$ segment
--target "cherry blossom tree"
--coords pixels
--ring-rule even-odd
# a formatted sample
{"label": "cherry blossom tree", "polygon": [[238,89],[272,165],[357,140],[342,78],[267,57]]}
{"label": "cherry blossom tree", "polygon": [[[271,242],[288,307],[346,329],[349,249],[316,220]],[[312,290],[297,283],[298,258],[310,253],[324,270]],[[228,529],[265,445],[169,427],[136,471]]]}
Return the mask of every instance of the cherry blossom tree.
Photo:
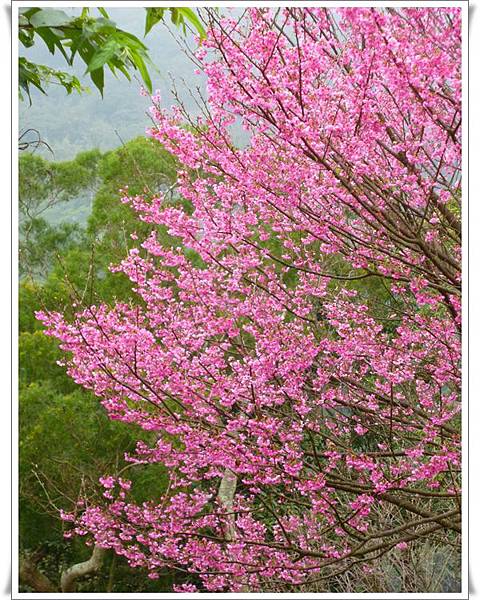
{"label": "cherry blossom tree", "polygon": [[[154,579],[164,566],[186,571],[193,581],[177,591],[262,591],[266,585],[307,586],[430,537],[458,545],[460,529],[460,340],[461,64],[461,13],[457,8],[310,8],[246,9],[241,17],[221,16],[211,9],[203,12],[207,38],[194,57],[209,79],[203,117],[193,121],[179,104],[171,110],[162,109],[159,96],[154,96],[152,135],[182,163],[177,189],[187,201],[180,206],[165,202],[161,194],[123,198],[152,229],[116,270],[130,277],[138,302],[78,307],[77,316],[68,322],[60,313],[39,314],[49,334],[60,339],[68,371],[78,384],[94,391],[111,417],[156,432],[156,446],[141,444],[128,460],[139,464],[160,462],[170,469],[170,487],[163,500],[136,504],[129,499],[130,481],[105,477],[105,505],[82,507],[63,518],[72,521],[72,532],[128,558],[131,565],[146,567]],[[244,149],[232,143],[232,124],[238,122],[250,138]],[[158,242],[160,227],[178,240],[178,246]]]}

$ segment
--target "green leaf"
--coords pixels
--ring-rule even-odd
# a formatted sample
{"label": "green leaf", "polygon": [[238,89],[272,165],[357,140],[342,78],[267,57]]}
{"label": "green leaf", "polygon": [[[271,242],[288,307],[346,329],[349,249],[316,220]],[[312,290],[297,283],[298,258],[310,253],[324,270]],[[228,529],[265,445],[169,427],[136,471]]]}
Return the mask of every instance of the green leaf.
{"label": "green leaf", "polygon": [[120,48],[119,44],[114,40],[109,40],[104,46],[97,51],[95,53],[88,64],[86,72],[88,73],[96,70],[102,67],[112,59]]}
{"label": "green leaf", "polygon": [[109,19],[106,19],[102,17],[90,24],[91,30],[94,34],[102,33],[106,33],[110,34],[117,31],[117,27],[115,22]]}
{"label": "green leaf", "polygon": [[46,8],[34,13],[30,18],[31,25],[36,28],[43,27],[53,27],[66,25],[72,21],[72,18],[67,15],[64,11],[56,9]]}
{"label": "green leaf", "polygon": [[[152,83],[147,67],[151,66],[147,48],[135,35],[117,28],[104,8],[98,8],[101,17],[93,17],[91,9],[85,8],[81,11],[81,16],[72,17],[62,10],[50,8],[30,8],[20,10],[18,37],[20,42],[27,47],[34,45],[35,33],[43,40],[52,55],[58,50],[68,64],[72,65],[74,57],[79,55],[86,66],[86,73],[90,74],[93,82],[103,96],[105,65],[109,67],[115,75],[118,68],[129,80],[132,69],[138,70],[147,89],[152,92]],[[77,79],[60,71],[56,71],[45,66],[29,62],[29,66],[23,64],[20,86],[27,94],[32,85],[40,88],[53,79],[69,92],[82,89]],[[205,37],[205,32],[194,10],[187,8],[168,8],[173,22],[185,31],[185,22],[190,23],[197,31],[201,37]],[[165,17],[166,7],[146,8],[145,36],[153,26]]]}
{"label": "green leaf", "polygon": [[144,36],[146,36],[155,24],[162,20],[164,14],[165,8],[146,8],[146,14],[145,31]]}
{"label": "green leaf", "polygon": [[147,69],[145,63],[142,58],[139,54],[132,54],[131,59],[135,65],[136,65],[149,92],[152,93],[152,83]]}
{"label": "green leaf", "polygon": [[93,82],[100,92],[103,98],[104,78],[104,73],[103,68],[91,72],[90,75]]}
{"label": "green leaf", "polygon": [[70,36],[72,41],[68,43],[71,49],[71,58],[73,61],[73,58],[80,48],[85,42],[86,41],[82,34],[76,32]]}
{"label": "green leaf", "polygon": [[128,80],[129,81],[131,81],[131,77],[127,69],[124,65],[119,65],[118,68],[124,75]]}
{"label": "green leaf", "polygon": [[50,29],[46,28],[41,28],[37,30],[38,35],[43,39],[49,50],[51,54],[54,54],[56,45],[56,41],[59,39],[55,35],[51,34]]}
{"label": "green leaf", "polygon": [[145,53],[149,50],[137,37],[130,33],[122,30],[117,30],[114,36],[117,41],[123,45],[129,48],[141,51]]}
{"label": "green leaf", "polygon": [[60,39],[54,32],[59,30],[52,28],[38,28],[36,32],[43,40],[47,46],[51,54],[54,54],[56,47],[62,53],[64,57],[68,63],[68,58]]}
{"label": "green leaf", "polygon": [[195,11],[189,8],[177,8],[178,12],[182,15],[182,17],[188,21],[194,26],[198,33],[201,39],[206,39],[206,33],[204,28],[201,22],[195,12]]}
{"label": "green leaf", "polygon": [[28,19],[34,14],[40,11],[42,9],[38,8],[24,8],[26,9],[21,8],[20,10],[19,8],[19,13]]}
{"label": "green leaf", "polygon": [[21,29],[19,29],[19,39],[22,44],[26,47],[30,47],[34,45],[34,34],[33,30]]}
{"label": "green leaf", "polygon": [[179,24],[179,20],[180,18],[178,9],[174,8],[171,8],[171,19],[174,24],[177,25]]}

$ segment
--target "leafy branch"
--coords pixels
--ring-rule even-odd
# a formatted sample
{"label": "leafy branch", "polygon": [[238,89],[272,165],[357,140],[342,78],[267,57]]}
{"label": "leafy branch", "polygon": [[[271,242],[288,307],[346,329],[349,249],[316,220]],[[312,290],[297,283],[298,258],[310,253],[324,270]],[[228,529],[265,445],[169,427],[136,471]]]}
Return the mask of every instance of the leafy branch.
{"label": "leafy branch", "polygon": [[[92,16],[89,8],[83,8],[80,16],[71,17],[62,10],[51,8],[36,8],[23,9],[19,15],[19,41],[26,48],[33,46],[37,37],[42,39],[52,55],[58,52],[63,56],[68,66],[72,66],[77,55],[85,63],[86,73],[103,96],[105,78],[104,73],[106,66],[116,76],[118,72],[122,73],[127,79],[131,81],[131,71],[138,71],[148,91],[152,93],[152,83],[147,66],[151,65],[148,49],[142,41],[132,34],[117,27],[116,23],[111,20],[105,9],[99,7],[100,17]],[[25,93],[31,103],[31,89],[32,85],[44,94],[46,85],[53,83],[63,86],[68,93],[85,91],[78,78],[64,71],[33,63],[24,57],[19,57],[19,94],[23,101]],[[145,36],[156,24],[164,19],[165,11],[169,12],[173,24],[186,32],[187,24],[191,25],[201,39],[205,38],[205,31],[194,10],[187,8],[146,8]]]}

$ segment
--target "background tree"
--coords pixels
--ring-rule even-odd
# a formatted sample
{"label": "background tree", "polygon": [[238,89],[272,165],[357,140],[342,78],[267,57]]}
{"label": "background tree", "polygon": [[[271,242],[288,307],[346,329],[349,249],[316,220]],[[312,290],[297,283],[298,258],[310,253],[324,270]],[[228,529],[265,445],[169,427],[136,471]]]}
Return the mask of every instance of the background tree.
{"label": "background tree", "polygon": [[47,212],[51,215],[55,208],[65,218],[66,204],[82,204],[88,212],[97,182],[97,164],[101,154],[95,150],[78,154],[75,160],[63,162],[50,162],[39,156],[31,153],[23,153],[19,159],[19,234],[20,238],[19,257],[19,267],[20,277],[29,274],[36,278],[47,274],[53,258],[52,251],[64,251],[74,243],[79,243],[80,229],[74,224],[63,223],[60,227],[54,229],[44,217]]}

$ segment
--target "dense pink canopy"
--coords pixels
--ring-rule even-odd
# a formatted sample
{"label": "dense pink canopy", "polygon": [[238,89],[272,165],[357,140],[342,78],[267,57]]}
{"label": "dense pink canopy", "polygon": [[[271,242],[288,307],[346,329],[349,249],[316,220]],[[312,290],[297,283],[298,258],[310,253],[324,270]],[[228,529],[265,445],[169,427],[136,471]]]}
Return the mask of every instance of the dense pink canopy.
{"label": "dense pink canopy", "polygon": [[[71,377],[98,395],[109,416],[155,432],[158,441],[152,448],[140,442],[132,461],[167,465],[171,486],[162,502],[133,503],[128,497],[129,481],[105,477],[105,503],[71,515],[75,531],[147,568],[153,578],[164,565],[195,573],[202,588],[211,591],[262,590],[263,582],[307,583],[435,532],[459,532],[460,406],[460,318],[461,9],[427,8],[394,9],[248,8],[240,20],[207,12],[208,38],[195,55],[208,78],[208,97],[203,118],[189,122],[181,107],[167,112],[154,97],[152,135],[181,162],[178,189],[192,209],[165,202],[163,196],[126,198],[153,232],[116,268],[131,278],[139,302],[85,308],[69,323],[58,313],[40,314],[49,334],[60,338]],[[232,124],[239,121],[250,137],[241,150],[232,141]],[[159,225],[178,238],[178,247],[161,244]],[[390,506],[389,519],[381,517],[384,506]]]}

